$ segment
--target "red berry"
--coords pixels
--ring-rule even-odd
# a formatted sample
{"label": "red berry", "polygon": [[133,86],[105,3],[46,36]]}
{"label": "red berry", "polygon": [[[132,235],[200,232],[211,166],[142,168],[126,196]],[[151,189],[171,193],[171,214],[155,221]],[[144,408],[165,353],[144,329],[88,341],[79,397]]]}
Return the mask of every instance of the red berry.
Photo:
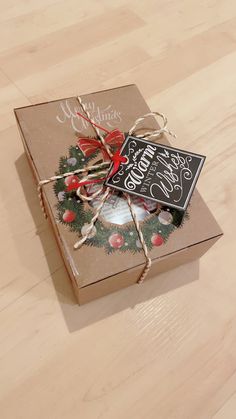
{"label": "red berry", "polygon": [[151,241],[154,246],[161,246],[164,242],[164,241],[163,237],[159,234],[155,233],[151,238]]}
{"label": "red berry", "polygon": [[66,210],[63,215],[63,217],[62,217],[65,222],[69,223],[74,221],[76,217],[76,213],[70,210]]}
{"label": "red berry", "polygon": [[117,233],[113,233],[109,238],[109,243],[111,247],[116,248],[118,249],[124,245],[124,238],[121,234]]}

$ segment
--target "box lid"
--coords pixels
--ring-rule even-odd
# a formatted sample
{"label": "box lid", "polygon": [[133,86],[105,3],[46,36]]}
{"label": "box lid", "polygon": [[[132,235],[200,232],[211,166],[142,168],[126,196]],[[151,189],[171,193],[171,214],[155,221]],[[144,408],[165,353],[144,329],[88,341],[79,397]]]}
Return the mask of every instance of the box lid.
{"label": "box lid", "polygon": [[[76,111],[82,111],[77,96],[53,101],[15,109],[15,113],[27,154],[33,168],[37,181],[49,178],[57,172],[61,156],[68,156],[68,151],[71,145],[75,145],[79,135],[85,137],[89,136],[96,137],[93,127],[77,117]],[[138,265],[142,265],[146,261],[142,252],[133,254],[129,251],[123,252],[118,251],[108,255],[103,247],[92,247],[85,244],[78,250],[74,250],[73,245],[78,239],[77,233],[71,232],[68,228],[57,221],[57,206],[58,200],[54,192],[53,185],[49,184],[44,187],[44,193],[50,217],[53,221],[59,244],[61,248],[79,287],[83,287]],[[128,132],[136,119],[150,110],[135,84],[84,95],[80,96],[95,120],[99,121],[101,125],[108,129],[117,128],[124,132]],[[159,258],[222,234],[221,230],[197,190],[195,190],[189,210],[189,218],[182,227],[175,230],[163,246],[155,247],[149,252],[152,259]],[[158,123],[151,118],[146,129],[158,128]],[[164,135],[159,142],[169,144]],[[111,234],[114,225],[110,224]]]}

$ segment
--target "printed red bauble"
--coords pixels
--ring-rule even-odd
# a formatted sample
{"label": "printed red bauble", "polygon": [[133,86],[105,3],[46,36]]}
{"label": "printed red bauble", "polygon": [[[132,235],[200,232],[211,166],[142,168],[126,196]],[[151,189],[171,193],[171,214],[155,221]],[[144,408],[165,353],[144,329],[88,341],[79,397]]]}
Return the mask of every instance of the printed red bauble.
{"label": "printed red bauble", "polygon": [[69,223],[74,221],[76,217],[76,213],[71,210],[66,210],[63,215],[63,217],[62,217],[65,222]]}
{"label": "printed red bauble", "polygon": [[64,182],[67,187],[67,191],[74,190],[72,189],[77,189],[79,185],[79,181],[78,177],[74,175],[71,175],[66,177]]}
{"label": "printed red bauble", "polygon": [[109,243],[112,248],[114,248],[118,249],[124,245],[124,238],[121,234],[117,233],[113,233],[109,238]]}
{"label": "printed red bauble", "polygon": [[164,241],[163,237],[159,234],[155,233],[157,234],[153,234],[152,238],[151,236],[151,241],[154,246],[161,246],[164,242]]}

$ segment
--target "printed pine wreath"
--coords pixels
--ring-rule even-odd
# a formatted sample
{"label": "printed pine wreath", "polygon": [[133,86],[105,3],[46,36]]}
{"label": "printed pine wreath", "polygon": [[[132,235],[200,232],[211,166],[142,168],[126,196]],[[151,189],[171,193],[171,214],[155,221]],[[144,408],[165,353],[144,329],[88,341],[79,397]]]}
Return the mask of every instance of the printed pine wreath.
{"label": "printed pine wreath", "polygon": [[[80,237],[84,235],[94,214],[93,208],[88,209],[88,205],[80,200],[75,191],[67,192],[67,187],[72,183],[79,180],[77,176],[73,175],[57,180],[54,185],[54,191],[58,200],[57,209],[57,217],[58,221],[70,229],[71,232],[77,233]],[[124,252],[129,251],[133,253],[142,251],[142,247],[135,227],[133,222],[121,225],[110,223],[104,223],[100,216],[85,244],[90,246],[103,247],[108,255],[118,250]],[[144,221],[140,222],[143,234],[148,250],[150,250],[155,246],[161,246],[166,242],[170,234],[177,228],[181,227],[186,219],[188,219],[188,215],[185,211],[184,217],[180,211],[170,208],[162,207],[158,214],[149,214]],[[85,167],[93,159],[98,156],[99,150],[97,150],[91,155],[86,157],[77,145],[69,147],[69,156],[60,157],[59,168],[56,174],[61,174]]]}

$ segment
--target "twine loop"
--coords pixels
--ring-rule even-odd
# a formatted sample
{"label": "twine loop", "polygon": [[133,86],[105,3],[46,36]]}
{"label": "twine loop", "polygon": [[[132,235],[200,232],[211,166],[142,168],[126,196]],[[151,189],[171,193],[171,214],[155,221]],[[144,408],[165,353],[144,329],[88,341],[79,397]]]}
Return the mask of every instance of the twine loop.
{"label": "twine loop", "polygon": [[137,129],[141,129],[142,128],[138,128],[141,123],[142,122],[149,117],[152,116],[156,119],[161,118],[163,122],[163,126],[160,129],[148,131],[143,134],[135,134],[135,136],[139,138],[143,138],[158,137],[164,133],[169,135],[176,139],[177,138],[176,134],[171,131],[167,128],[168,121],[167,117],[163,114],[159,112],[150,112],[142,116],[137,119],[136,120],[134,124],[129,131],[129,135],[133,135]]}

